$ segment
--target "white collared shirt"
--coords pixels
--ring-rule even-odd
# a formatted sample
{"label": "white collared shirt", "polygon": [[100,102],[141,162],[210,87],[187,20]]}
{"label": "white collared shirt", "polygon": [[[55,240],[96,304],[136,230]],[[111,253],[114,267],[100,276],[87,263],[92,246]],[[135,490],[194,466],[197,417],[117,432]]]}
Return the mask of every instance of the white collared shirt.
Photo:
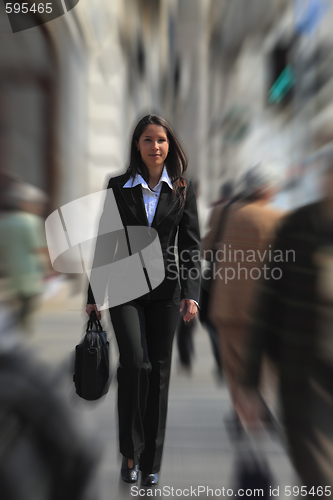
{"label": "white collared shirt", "polygon": [[164,167],[160,179],[157,185],[151,190],[146,182],[140,174],[137,174],[134,179],[130,179],[125,183],[124,188],[131,188],[141,184],[142,190],[143,198],[147,216],[149,226],[151,227],[153,221],[161,191],[162,186],[162,182],[166,182],[171,190],[173,187],[165,166]]}

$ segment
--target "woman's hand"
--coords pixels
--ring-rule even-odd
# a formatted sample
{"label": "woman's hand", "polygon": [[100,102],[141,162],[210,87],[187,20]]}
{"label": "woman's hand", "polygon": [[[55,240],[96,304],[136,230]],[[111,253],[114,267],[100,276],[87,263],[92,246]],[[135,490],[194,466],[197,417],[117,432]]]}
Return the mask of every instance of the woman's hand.
{"label": "woman's hand", "polygon": [[92,311],[95,311],[96,315],[99,321],[101,318],[101,314],[97,307],[97,305],[93,304],[87,304],[86,309],[86,313],[87,313],[89,317]]}
{"label": "woman's hand", "polygon": [[183,311],[186,305],[186,308],[183,319],[186,322],[190,321],[196,316],[197,312],[197,307],[196,303],[192,300],[186,299],[182,299],[180,305],[180,312],[184,312]]}

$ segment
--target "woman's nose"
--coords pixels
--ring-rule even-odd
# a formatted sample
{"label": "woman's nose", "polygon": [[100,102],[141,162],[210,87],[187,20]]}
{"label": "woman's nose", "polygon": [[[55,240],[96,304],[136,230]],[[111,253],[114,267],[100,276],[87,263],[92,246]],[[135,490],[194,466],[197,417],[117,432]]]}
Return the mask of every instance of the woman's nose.
{"label": "woman's nose", "polygon": [[152,148],[154,149],[158,149],[159,147],[159,145],[157,141],[153,142]]}

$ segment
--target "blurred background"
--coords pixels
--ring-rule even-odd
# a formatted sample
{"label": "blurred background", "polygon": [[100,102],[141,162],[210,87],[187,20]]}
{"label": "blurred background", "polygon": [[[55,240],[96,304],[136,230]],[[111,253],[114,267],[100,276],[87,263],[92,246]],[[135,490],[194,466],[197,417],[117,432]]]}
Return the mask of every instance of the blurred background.
{"label": "blurred background", "polygon": [[219,187],[227,180],[234,180],[249,166],[259,161],[272,163],[280,170],[287,182],[283,204],[289,207],[308,202],[314,194],[300,177],[312,175],[321,152],[329,145],[332,138],[331,109],[332,73],[331,2],[323,0],[299,1],[273,0],[267,3],[260,0],[116,0],[111,2],[80,0],[76,7],[63,16],[49,23],[13,34],[2,5],[0,30],[1,110],[1,167],[19,175],[26,181],[44,190],[49,197],[49,210],[83,195],[102,189],[108,177],[123,171],[127,165],[129,139],[134,125],[140,116],[152,111],[159,113],[170,122],[178,134],[189,158],[188,175],[200,184],[199,203],[204,207],[219,196]]}
{"label": "blurred background", "polygon": [[[152,112],[162,115],[173,127],[189,159],[188,177],[197,182],[200,221],[204,232],[210,206],[221,197],[221,187],[228,181],[235,183],[249,167],[259,162],[272,166],[282,179],[281,191],[274,200],[276,207],[289,211],[321,198],[321,178],[326,156],[333,151],[333,3],[327,0],[81,0],[74,8],[54,21],[13,34],[5,10],[4,3],[0,3],[0,202],[7,210],[12,188],[18,182],[38,189],[31,195],[40,207],[32,212],[42,220],[59,207],[76,199],[105,188],[110,177],[124,172],[128,165],[130,137],[134,126],[143,115]],[[207,338],[198,326],[197,368],[192,379],[178,377],[171,389],[169,440],[166,444],[166,467],[174,482],[182,479],[173,467],[176,459],[186,471],[186,459],[190,460],[192,471],[185,484],[208,477],[207,482],[222,484],[232,466],[228,457],[232,449],[222,424],[222,414],[229,409],[227,388],[215,385],[211,376],[212,360]],[[33,279],[41,281],[42,296],[38,316],[29,341],[49,364],[62,366],[83,331],[85,295],[83,275],[62,275],[52,270],[46,252],[40,251],[37,257],[43,260],[44,274]],[[112,496],[113,481],[119,482],[116,467],[116,431],[108,429],[111,421],[115,421],[113,391],[105,406],[87,410],[74,399],[74,404],[94,431],[96,422],[110,440],[100,474],[104,482],[102,498],[119,498],[119,491]],[[284,452],[275,442],[271,451],[278,463],[279,478],[295,477]],[[0,263],[1,307],[6,310],[5,272],[4,261]],[[40,227],[35,249],[46,250]],[[174,450],[184,435],[184,455]],[[221,482],[215,471],[224,465]],[[207,458],[207,470],[198,477],[204,462]],[[1,238],[6,238],[6,226],[0,229]],[[19,201],[32,200],[26,193]],[[221,432],[221,442],[216,441],[216,432]],[[195,455],[200,448],[203,455]]]}

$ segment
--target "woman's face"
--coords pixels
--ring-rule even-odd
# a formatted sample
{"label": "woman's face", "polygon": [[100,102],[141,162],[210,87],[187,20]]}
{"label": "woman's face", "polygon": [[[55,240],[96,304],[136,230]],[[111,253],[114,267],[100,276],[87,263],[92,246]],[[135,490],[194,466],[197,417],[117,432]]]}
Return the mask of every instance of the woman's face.
{"label": "woman's face", "polygon": [[136,145],[139,150],[143,161],[151,174],[155,171],[160,170],[164,163],[169,151],[169,142],[165,128],[159,125],[149,124],[140,137],[139,141],[136,141]]}

